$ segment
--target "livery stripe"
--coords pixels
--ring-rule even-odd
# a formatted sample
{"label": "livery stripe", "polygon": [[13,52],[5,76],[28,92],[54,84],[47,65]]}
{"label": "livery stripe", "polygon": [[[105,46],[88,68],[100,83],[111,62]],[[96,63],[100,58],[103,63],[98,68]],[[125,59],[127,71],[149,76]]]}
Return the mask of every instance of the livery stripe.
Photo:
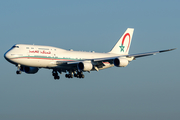
{"label": "livery stripe", "polygon": [[67,61],[74,61],[81,60],[83,59],[78,59],[64,58],[59,58],[55,57],[57,58],[52,57],[48,57],[36,56],[21,56],[23,57],[19,57],[11,58],[12,59],[39,59],[43,60],[41,59],[48,60],[54,60]]}

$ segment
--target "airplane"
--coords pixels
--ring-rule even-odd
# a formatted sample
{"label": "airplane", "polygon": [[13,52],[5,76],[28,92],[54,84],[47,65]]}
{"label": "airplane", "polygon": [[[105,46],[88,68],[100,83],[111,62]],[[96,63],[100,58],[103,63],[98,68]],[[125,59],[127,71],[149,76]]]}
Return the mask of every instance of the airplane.
{"label": "airplane", "polygon": [[134,30],[134,28],[128,28],[125,32],[115,45],[111,50],[110,52],[106,53],[97,53],[93,51],[91,52],[75,51],[71,50],[67,50],[55,47],[38,45],[18,44],[16,44],[9,49],[4,55],[4,58],[9,62],[17,66],[17,69],[16,74],[21,74],[21,72],[24,72],[28,74],[33,74],[37,73],[40,68],[52,69],[52,74],[55,80],[61,79],[58,73],[62,74],[62,72],[66,73],[65,76],[67,78],[71,78],[75,77],[79,78],[83,78],[85,77],[83,73],[84,72],[97,71],[115,66],[118,67],[126,67],[131,61],[136,59],[137,58],[153,55],[160,53],[174,50],[176,48],[157,51],[144,53],[134,54],[128,54],[129,52],[130,47],[133,34]]}

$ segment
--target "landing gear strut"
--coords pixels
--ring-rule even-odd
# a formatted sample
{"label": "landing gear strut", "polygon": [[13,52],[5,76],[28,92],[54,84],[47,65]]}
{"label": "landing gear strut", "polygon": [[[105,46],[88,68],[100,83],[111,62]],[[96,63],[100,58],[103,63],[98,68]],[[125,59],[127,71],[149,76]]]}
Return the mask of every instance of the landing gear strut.
{"label": "landing gear strut", "polygon": [[17,69],[16,74],[21,74],[21,70],[19,69],[21,69],[21,65],[19,64],[17,65],[18,71]]}
{"label": "landing gear strut", "polygon": [[60,79],[60,75],[59,77],[57,71],[54,71],[53,69],[52,75],[53,75],[55,80],[58,79],[56,80]]}

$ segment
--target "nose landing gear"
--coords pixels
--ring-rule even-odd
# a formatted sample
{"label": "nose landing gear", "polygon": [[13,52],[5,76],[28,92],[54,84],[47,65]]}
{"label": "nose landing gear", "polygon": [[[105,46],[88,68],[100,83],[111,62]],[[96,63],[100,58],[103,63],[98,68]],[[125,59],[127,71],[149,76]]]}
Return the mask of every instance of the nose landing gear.
{"label": "nose landing gear", "polygon": [[19,64],[17,65],[18,71],[17,69],[16,74],[21,74],[21,65]]}
{"label": "nose landing gear", "polygon": [[16,73],[17,74],[21,74],[21,71],[17,70]]}

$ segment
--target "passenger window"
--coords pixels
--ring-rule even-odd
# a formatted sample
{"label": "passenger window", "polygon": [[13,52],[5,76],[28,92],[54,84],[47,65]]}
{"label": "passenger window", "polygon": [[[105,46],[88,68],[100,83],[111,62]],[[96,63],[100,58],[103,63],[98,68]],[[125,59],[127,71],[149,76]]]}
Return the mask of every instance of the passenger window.
{"label": "passenger window", "polygon": [[26,47],[26,49],[29,49],[29,47]]}
{"label": "passenger window", "polygon": [[40,50],[50,50],[47,48],[37,48]]}

